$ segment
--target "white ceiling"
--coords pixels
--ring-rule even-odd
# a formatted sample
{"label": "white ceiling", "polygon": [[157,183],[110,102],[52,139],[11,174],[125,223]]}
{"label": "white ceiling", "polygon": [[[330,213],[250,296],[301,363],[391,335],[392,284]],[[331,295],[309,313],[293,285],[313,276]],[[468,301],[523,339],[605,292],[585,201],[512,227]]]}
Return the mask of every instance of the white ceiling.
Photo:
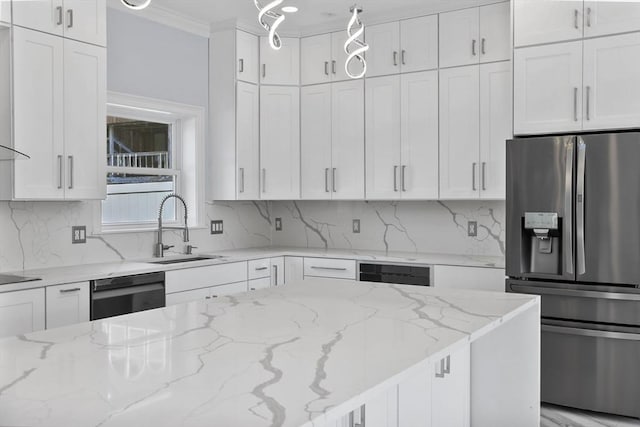
{"label": "white ceiling", "polygon": [[[294,5],[299,8],[299,12],[287,15],[287,19],[281,26],[281,33],[285,35],[311,34],[323,30],[341,29],[349,18],[349,8],[355,3],[364,8],[362,18],[365,24],[388,21],[426,14],[475,6],[482,4],[493,3],[501,0],[285,0],[281,6]],[[155,9],[167,12],[205,24],[235,21],[248,28],[259,28],[256,23],[257,11],[253,0],[153,0],[149,9]],[[270,0],[260,0],[263,5]]]}

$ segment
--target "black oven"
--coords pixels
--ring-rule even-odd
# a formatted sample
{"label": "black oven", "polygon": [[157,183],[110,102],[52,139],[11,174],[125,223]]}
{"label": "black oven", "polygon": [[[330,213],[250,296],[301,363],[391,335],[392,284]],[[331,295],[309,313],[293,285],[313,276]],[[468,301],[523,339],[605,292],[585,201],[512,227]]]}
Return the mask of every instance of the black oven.
{"label": "black oven", "polygon": [[431,269],[429,266],[404,264],[378,263],[373,263],[361,262],[359,265],[359,281],[377,282],[408,285],[427,286],[432,286],[431,273]]}
{"label": "black oven", "polygon": [[91,282],[91,308],[90,319],[94,320],[151,309],[165,307],[165,272],[156,272],[151,273],[95,280]]}

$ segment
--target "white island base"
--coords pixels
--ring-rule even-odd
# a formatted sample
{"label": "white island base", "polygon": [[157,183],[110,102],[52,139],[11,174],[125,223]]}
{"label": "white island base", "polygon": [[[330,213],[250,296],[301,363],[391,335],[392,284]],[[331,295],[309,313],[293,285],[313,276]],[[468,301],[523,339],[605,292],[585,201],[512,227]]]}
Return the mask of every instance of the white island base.
{"label": "white island base", "polygon": [[410,427],[539,427],[540,328],[538,296],[457,290],[452,291],[412,286],[308,280],[280,287],[164,308],[0,340],[0,425],[74,427],[100,426],[209,427],[315,426]]}

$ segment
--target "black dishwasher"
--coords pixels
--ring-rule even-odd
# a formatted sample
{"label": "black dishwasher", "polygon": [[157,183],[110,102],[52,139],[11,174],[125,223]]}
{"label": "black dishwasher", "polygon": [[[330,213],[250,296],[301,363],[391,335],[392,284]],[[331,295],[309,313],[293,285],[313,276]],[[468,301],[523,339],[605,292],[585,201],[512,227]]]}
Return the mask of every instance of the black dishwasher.
{"label": "black dishwasher", "polygon": [[359,263],[359,281],[390,283],[408,285],[431,286],[431,268],[428,266],[404,264],[368,263]]}
{"label": "black dishwasher", "polygon": [[165,307],[165,272],[160,272],[149,273],[96,280],[91,282],[91,306],[90,319],[94,320],[151,309]]}

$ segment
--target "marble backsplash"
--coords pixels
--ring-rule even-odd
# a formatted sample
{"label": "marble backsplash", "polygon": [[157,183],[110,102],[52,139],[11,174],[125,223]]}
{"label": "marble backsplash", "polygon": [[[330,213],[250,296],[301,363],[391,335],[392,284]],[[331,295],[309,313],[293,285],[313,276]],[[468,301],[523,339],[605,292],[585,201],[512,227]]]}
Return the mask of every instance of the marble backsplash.
{"label": "marble backsplash", "polygon": [[[504,202],[491,201],[399,202],[288,201],[284,202],[222,202],[208,203],[205,210],[207,225],[211,219],[223,219],[225,232],[221,235],[211,235],[208,227],[191,229],[191,243],[198,248],[194,252],[212,252],[232,249],[269,246],[282,246],[316,248],[359,249],[474,255],[504,256]],[[147,258],[152,256],[156,235],[153,231],[112,234],[94,233],[94,210],[99,208],[98,202],[0,202],[0,271],[11,271],[69,265]],[[87,225],[87,244],[71,244],[72,225]],[[180,252],[184,248],[179,231],[165,231],[164,242],[176,246],[168,252]],[[467,236],[467,221],[478,221],[477,237]],[[352,233],[352,219],[360,219],[361,234]],[[282,218],[283,231],[274,231],[275,218]]]}
{"label": "marble backsplash", "polygon": [[[445,201],[357,202],[297,201],[273,203],[272,216],[282,218],[283,230],[273,232],[273,244],[277,246],[348,249],[358,249],[494,256],[505,256],[505,203],[501,201]],[[469,238],[467,230],[467,221],[477,221],[477,236]],[[360,219],[360,233],[353,233],[353,219]]]}

